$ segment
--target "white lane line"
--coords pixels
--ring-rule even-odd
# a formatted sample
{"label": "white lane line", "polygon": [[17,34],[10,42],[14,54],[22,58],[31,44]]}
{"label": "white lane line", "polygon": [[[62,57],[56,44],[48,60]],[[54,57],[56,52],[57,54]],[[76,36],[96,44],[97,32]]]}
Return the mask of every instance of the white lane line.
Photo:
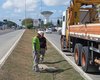
{"label": "white lane line", "polygon": [[51,42],[53,41],[50,41],[46,36],[46,38],[56,49],[68,62],[71,66],[72,65],[75,70],[80,73],[81,76],[86,80],[94,80],[89,76],[80,68],[67,56],[60,50],[54,45],[55,44]]}
{"label": "white lane line", "polygon": [[11,53],[21,38],[25,31],[25,29],[20,36],[12,46],[9,50],[0,61],[0,68],[1,68],[7,59],[8,57]]}

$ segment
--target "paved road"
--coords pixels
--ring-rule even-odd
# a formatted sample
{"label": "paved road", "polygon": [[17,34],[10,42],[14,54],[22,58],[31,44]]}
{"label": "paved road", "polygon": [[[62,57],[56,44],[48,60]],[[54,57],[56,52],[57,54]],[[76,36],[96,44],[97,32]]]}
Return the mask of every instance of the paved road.
{"label": "paved road", "polygon": [[22,34],[24,31],[25,30],[17,30],[6,34],[0,35],[0,67],[2,63],[2,60],[4,60],[4,57],[11,48],[19,38]]}
{"label": "paved road", "polygon": [[[73,55],[73,53],[69,53],[65,52],[67,53],[61,52],[60,47],[60,35],[56,34],[58,33],[53,33],[51,34],[45,34],[45,36],[46,36],[48,40],[52,42],[58,51],[59,50],[63,55],[63,57],[67,60],[69,60],[68,61],[80,74],[81,75],[87,80],[100,80],[100,73],[95,73],[87,74],[82,71],[81,67],[80,67],[75,64],[73,56],[69,56],[69,54]],[[66,57],[66,55],[67,55],[67,56]],[[66,59],[66,58],[67,58],[67,59]]]}
{"label": "paved road", "polygon": [[4,30],[0,30],[0,35],[1,35],[11,32],[16,31],[13,29],[6,29]]}

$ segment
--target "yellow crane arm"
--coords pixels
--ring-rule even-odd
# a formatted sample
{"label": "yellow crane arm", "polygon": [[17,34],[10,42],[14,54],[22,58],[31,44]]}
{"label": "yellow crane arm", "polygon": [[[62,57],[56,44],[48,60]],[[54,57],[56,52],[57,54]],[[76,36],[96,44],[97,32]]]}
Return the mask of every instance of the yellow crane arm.
{"label": "yellow crane arm", "polygon": [[100,4],[100,0],[72,0],[75,1],[76,3],[89,4]]}
{"label": "yellow crane arm", "polygon": [[[80,20],[79,21],[80,10],[82,5],[95,5],[95,6],[99,4],[100,4],[100,0],[71,0],[71,4],[69,10],[69,14],[71,14],[70,17],[69,21],[69,25],[78,24]],[[92,9],[91,11],[93,11]]]}

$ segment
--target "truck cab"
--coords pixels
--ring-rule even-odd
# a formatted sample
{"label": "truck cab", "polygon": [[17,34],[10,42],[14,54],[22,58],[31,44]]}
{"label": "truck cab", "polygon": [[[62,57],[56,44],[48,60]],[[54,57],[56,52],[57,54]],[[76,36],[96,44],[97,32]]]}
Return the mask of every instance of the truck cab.
{"label": "truck cab", "polygon": [[67,17],[66,13],[67,15],[67,10],[63,12],[62,20],[62,24],[61,35],[60,41],[61,45],[61,49],[62,51],[66,51],[66,33],[67,23],[66,19],[67,21]]}

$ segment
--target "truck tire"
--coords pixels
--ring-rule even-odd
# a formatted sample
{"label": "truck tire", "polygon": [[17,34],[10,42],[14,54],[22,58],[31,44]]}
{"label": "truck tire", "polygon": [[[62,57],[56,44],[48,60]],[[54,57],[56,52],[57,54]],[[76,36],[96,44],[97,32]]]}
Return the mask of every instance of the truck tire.
{"label": "truck tire", "polygon": [[66,50],[66,37],[65,36],[61,36],[60,42],[61,44],[61,49],[64,53]]}
{"label": "truck tire", "polygon": [[81,59],[81,65],[84,72],[88,72],[89,66],[89,55],[90,57],[89,48],[87,47],[83,47],[82,50],[81,57],[82,61]]}
{"label": "truck tire", "polygon": [[74,52],[74,57],[75,63],[79,66],[81,66],[81,57],[82,45],[78,43],[75,45]]}
{"label": "truck tire", "polygon": [[82,61],[81,59],[81,64],[83,71],[87,73],[88,72],[100,72],[99,70],[99,66],[96,66],[96,65],[92,63],[91,65],[90,62],[90,56],[91,56],[89,51],[89,47],[83,47],[82,50],[81,57]]}

